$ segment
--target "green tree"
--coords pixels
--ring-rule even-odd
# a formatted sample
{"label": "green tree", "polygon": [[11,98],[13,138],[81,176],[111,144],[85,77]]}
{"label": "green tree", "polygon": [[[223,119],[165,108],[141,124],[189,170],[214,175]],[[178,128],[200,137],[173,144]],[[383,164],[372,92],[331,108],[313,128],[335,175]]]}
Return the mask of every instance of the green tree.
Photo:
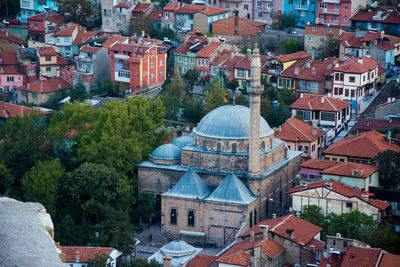
{"label": "green tree", "polygon": [[291,38],[291,39],[283,43],[284,52],[288,54],[293,53],[304,50],[303,49],[303,46],[297,41],[293,38]]}
{"label": "green tree", "polygon": [[225,81],[227,82],[225,83],[227,88],[233,90],[231,91],[235,91],[239,86],[239,84],[237,80],[235,79],[234,79],[230,81],[229,80]]}
{"label": "green tree", "polygon": [[338,39],[333,37],[332,35],[328,35],[327,39],[324,45],[320,48],[319,47],[318,56],[320,59],[324,59],[328,57],[338,57],[339,55],[339,44]]}
{"label": "green tree", "polygon": [[56,213],[56,199],[58,191],[58,186],[64,174],[65,170],[58,159],[53,160],[45,161],[38,163],[29,170],[21,180],[23,192],[24,192],[24,200],[34,202],[39,202],[43,204],[48,212],[54,217]]}
{"label": "green tree", "polygon": [[267,52],[275,52],[277,47],[277,45],[275,39],[271,38],[269,38],[265,44],[264,49],[264,53]]}
{"label": "green tree", "polygon": [[394,83],[393,81],[390,87],[390,97],[393,97],[400,96],[400,83],[394,81]]}
{"label": "green tree", "polygon": [[269,98],[262,98],[261,101],[260,110],[260,114],[263,118],[267,118],[268,116],[272,111],[272,104]]}
{"label": "green tree", "polygon": [[111,79],[109,78],[104,78],[103,80],[99,81],[97,81],[96,86],[96,87],[89,92],[93,95],[105,95],[105,94],[109,96],[118,97],[120,96],[120,91],[119,84],[117,83],[113,83]]}
{"label": "green tree", "polygon": [[135,222],[140,224],[149,222],[152,217],[152,213],[154,212],[155,207],[155,203],[154,196],[150,194],[142,193],[139,196],[136,207],[135,206],[134,211],[133,213],[135,217]]}
{"label": "green tree", "polygon": [[[62,244],[71,246],[86,245],[90,239],[89,232],[90,232],[90,228],[86,221],[84,217],[76,220],[82,222],[77,224],[69,213],[63,217],[62,216],[60,221],[55,221],[55,239]],[[62,203],[58,206],[61,207]],[[61,214],[57,215],[60,216]]]}
{"label": "green tree", "polygon": [[387,151],[379,152],[377,156],[373,158],[373,162],[379,166],[379,182],[381,186],[392,186],[394,187],[400,185],[400,152],[396,152],[392,150],[385,150]]}
{"label": "green tree", "polygon": [[296,100],[296,96],[295,95],[294,90],[288,89],[286,86],[279,91],[279,101],[283,103],[288,106],[289,106]]}
{"label": "green tree", "polygon": [[192,88],[193,90],[194,85],[198,84],[199,82],[200,76],[200,72],[196,69],[190,69],[183,75],[183,79],[188,82],[187,83],[191,92]]}
{"label": "green tree", "polygon": [[194,96],[188,94],[185,99],[183,105],[182,117],[188,122],[192,123],[196,123],[200,121],[202,112],[202,104],[201,100]]}
{"label": "green tree", "polygon": [[238,94],[240,95],[237,97],[236,96],[235,103],[235,104],[239,105],[243,105],[244,106],[249,107],[249,102],[247,98],[242,94]]}
{"label": "green tree", "polygon": [[293,14],[286,14],[278,12],[277,12],[273,14],[273,21],[271,25],[272,29],[284,31],[285,29],[287,32],[291,32],[296,26],[296,24],[298,20],[297,16]]}
{"label": "green tree", "polygon": [[58,91],[54,94],[50,96],[47,102],[41,105],[42,107],[47,108],[54,110],[58,110],[62,107],[62,103],[59,102],[61,101],[67,97],[68,97],[68,93],[64,90],[61,91]]}
{"label": "green tree", "polygon": [[47,124],[44,117],[34,114],[32,116],[16,117],[11,118],[6,124],[0,126],[0,138],[2,141],[0,144],[0,157],[11,174],[15,179],[14,184],[10,186],[10,195],[13,197],[18,198],[22,197],[21,186],[20,180],[28,169],[34,166],[37,162],[49,159],[52,155],[52,145],[47,138]]}
{"label": "green tree", "polygon": [[325,219],[321,212],[321,208],[315,205],[309,205],[304,207],[302,212],[301,213],[300,218],[301,218],[315,225],[322,227],[324,226],[324,221]]}
{"label": "green tree", "polygon": [[225,97],[226,93],[219,82],[215,82],[207,92],[206,90],[205,96],[206,94],[205,103],[205,107],[203,113],[206,114],[216,108],[227,104],[225,100]]}
{"label": "green tree", "polygon": [[79,101],[81,102],[88,98],[88,94],[86,89],[81,79],[78,79],[77,83],[76,83],[70,91],[70,101],[72,102]]}
{"label": "green tree", "polygon": [[84,25],[86,25],[87,19],[92,13],[91,4],[89,0],[58,0],[59,10],[60,13],[65,17],[67,21],[70,21],[78,23]]}
{"label": "green tree", "polygon": [[7,168],[3,162],[1,162],[0,165],[0,196],[6,193],[7,191],[14,182],[14,178],[11,173]]}
{"label": "green tree", "polygon": [[152,37],[156,37],[157,33],[157,32],[154,28],[154,20],[152,17],[148,16],[141,16],[137,17],[131,21],[130,30],[130,34],[133,35],[133,34],[142,35],[142,31],[144,31],[146,35],[147,34],[148,34]]}
{"label": "green tree", "polygon": [[114,168],[120,172],[129,176],[134,174],[136,164],[140,162],[148,156],[154,148],[162,143],[168,136],[165,130],[159,130],[164,124],[162,119],[165,117],[165,109],[160,99],[138,97],[126,99],[125,104],[120,101],[112,101],[100,110],[99,118],[94,122],[92,131],[81,138],[81,145],[78,149],[79,158],[84,161],[103,164]]}
{"label": "green tree", "polygon": [[3,0],[2,3],[0,11],[0,14],[2,18],[13,18],[18,17],[16,16],[20,14],[20,1],[10,0]]}
{"label": "green tree", "polygon": [[157,39],[164,40],[164,38],[168,38],[170,40],[176,40],[176,38],[175,34],[173,30],[168,28],[165,28],[160,31],[158,31],[157,35]]}
{"label": "green tree", "polygon": [[172,120],[177,120],[179,116],[179,113],[184,101],[187,94],[187,82],[183,79],[179,77],[175,76],[172,80],[168,80],[163,87],[163,90],[161,94],[161,98],[164,106],[166,110],[166,118]]}
{"label": "green tree", "polygon": [[261,116],[263,116],[271,127],[278,127],[284,123],[285,121],[291,117],[291,113],[286,105],[282,103],[278,103],[278,107],[274,108],[272,103],[271,102],[268,98],[263,98],[261,101]]}
{"label": "green tree", "polygon": [[370,244],[374,247],[381,248],[390,252],[391,253],[400,254],[400,234],[394,230],[394,226],[386,223],[377,227],[378,226],[370,226],[365,229],[365,231],[359,231],[359,240],[368,244]]}

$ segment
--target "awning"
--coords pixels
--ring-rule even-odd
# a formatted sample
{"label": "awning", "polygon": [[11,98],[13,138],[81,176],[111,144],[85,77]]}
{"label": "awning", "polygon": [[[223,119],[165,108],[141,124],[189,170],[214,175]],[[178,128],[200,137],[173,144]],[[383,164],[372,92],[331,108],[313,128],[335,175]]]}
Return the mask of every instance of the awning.
{"label": "awning", "polygon": [[301,168],[300,172],[298,173],[305,174],[319,175],[321,174],[321,170],[312,169],[306,168]]}
{"label": "awning", "polygon": [[206,233],[204,232],[187,231],[182,230],[180,231],[180,235],[192,236],[199,237],[205,237],[206,235]]}

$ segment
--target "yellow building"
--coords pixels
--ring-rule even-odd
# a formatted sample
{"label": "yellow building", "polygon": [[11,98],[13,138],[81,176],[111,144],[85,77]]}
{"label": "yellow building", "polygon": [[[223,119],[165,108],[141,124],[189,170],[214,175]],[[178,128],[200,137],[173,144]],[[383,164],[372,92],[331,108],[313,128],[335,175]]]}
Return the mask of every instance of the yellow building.
{"label": "yellow building", "polygon": [[67,65],[71,65],[71,63],[66,59],[59,55],[53,47],[42,47],[38,48],[39,61],[40,71],[40,75],[44,77],[57,77],[59,76],[58,72],[61,67]]}

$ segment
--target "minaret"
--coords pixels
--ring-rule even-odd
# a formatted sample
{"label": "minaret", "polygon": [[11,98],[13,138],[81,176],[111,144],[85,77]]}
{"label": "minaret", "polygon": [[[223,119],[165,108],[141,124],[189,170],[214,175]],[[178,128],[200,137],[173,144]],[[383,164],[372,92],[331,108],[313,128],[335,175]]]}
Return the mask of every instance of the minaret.
{"label": "minaret", "polygon": [[257,43],[251,58],[251,83],[247,90],[247,91],[250,96],[250,129],[249,152],[249,165],[248,169],[250,176],[254,177],[260,175],[260,165],[259,161],[260,143],[260,97],[264,90],[264,86],[261,83],[261,65],[260,54],[259,49]]}

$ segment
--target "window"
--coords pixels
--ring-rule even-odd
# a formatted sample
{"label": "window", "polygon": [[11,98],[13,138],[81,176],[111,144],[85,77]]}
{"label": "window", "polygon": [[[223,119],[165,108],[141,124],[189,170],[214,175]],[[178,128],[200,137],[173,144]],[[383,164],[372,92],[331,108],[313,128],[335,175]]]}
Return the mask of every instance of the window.
{"label": "window", "polygon": [[335,240],[331,240],[331,245],[334,246],[335,246]]}
{"label": "window", "polygon": [[194,210],[189,210],[188,213],[188,226],[194,227],[195,225],[195,214]]}
{"label": "window", "polygon": [[338,10],[339,8],[339,4],[335,4],[334,7],[335,10]]}
{"label": "window", "polygon": [[315,32],[316,32],[316,27],[312,27],[312,31]]}
{"label": "window", "polygon": [[160,73],[160,77],[164,77],[164,72],[162,70]]}
{"label": "window", "polygon": [[343,162],[344,162],[344,159],[341,159],[338,161]]}
{"label": "window", "polygon": [[345,247],[349,246],[348,245],[347,241],[343,241],[343,246]]}
{"label": "window", "polygon": [[38,98],[38,94],[37,93],[33,93],[32,96],[33,99],[37,99]]}
{"label": "window", "polygon": [[170,210],[170,224],[176,225],[177,223],[177,210],[174,208]]}
{"label": "window", "polygon": [[260,7],[262,6],[262,2],[261,1],[257,1],[257,6]]}
{"label": "window", "polygon": [[338,21],[339,19],[339,17],[335,15],[334,17],[333,15],[333,21]]}
{"label": "window", "polygon": [[160,60],[160,66],[163,66],[163,60]]}
{"label": "window", "polygon": [[331,112],[321,112],[321,120],[328,121],[335,121],[335,114]]}
{"label": "window", "polygon": [[225,3],[224,7],[227,9],[229,9],[230,8],[230,4],[229,3]]}
{"label": "window", "polygon": [[254,210],[254,225],[258,224],[257,223],[257,213],[255,208]]}
{"label": "window", "polygon": [[344,16],[343,18],[344,22],[347,22],[348,20],[348,16]]}
{"label": "window", "polygon": [[247,10],[248,10],[248,4],[244,4],[244,9]]}
{"label": "window", "polygon": [[345,97],[348,97],[349,95],[349,89],[345,89]]}
{"label": "window", "polygon": [[152,61],[150,64],[150,68],[154,68],[154,63]]}
{"label": "window", "polygon": [[155,76],[154,73],[151,73],[150,75],[150,79],[154,79]]}
{"label": "window", "polygon": [[289,5],[293,5],[293,0],[289,0],[288,3]]}
{"label": "window", "polygon": [[351,90],[351,96],[352,98],[355,97],[355,90]]}
{"label": "window", "polygon": [[14,77],[12,76],[8,77],[7,78],[7,82],[14,82]]}
{"label": "window", "polygon": [[355,81],[355,76],[350,76],[349,78],[349,82],[354,83]]}
{"label": "window", "polygon": [[183,57],[182,56],[178,56],[178,62],[183,62]]}
{"label": "window", "polygon": [[353,203],[351,202],[347,202],[346,204],[346,208],[352,208],[353,207]]}
{"label": "window", "polygon": [[51,56],[45,56],[45,60],[46,62],[50,62],[51,60]]}
{"label": "window", "polygon": [[260,149],[265,149],[265,143],[263,140],[260,145]]}
{"label": "window", "polygon": [[103,16],[107,16],[107,10],[105,8],[103,11]]}
{"label": "window", "polygon": [[332,31],[332,29],[330,28],[328,28],[328,33],[331,33]]}
{"label": "window", "polygon": [[309,42],[313,42],[314,41],[314,37],[313,36],[309,36],[309,38],[308,36]]}
{"label": "window", "polygon": [[304,114],[304,115],[303,119],[306,120],[310,120],[310,116],[311,112],[309,112],[305,111]]}
{"label": "window", "polygon": [[330,160],[330,157],[325,157],[325,160]]}
{"label": "window", "polygon": [[326,41],[325,40],[322,36],[320,39],[321,44],[322,43]]}
{"label": "window", "polygon": [[233,144],[232,145],[232,152],[235,153],[237,152],[237,144],[235,143]]}
{"label": "window", "polygon": [[152,51],[151,54],[151,56],[155,56],[155,51]]}
{"label": "window", "polygon": [[46,71],[49,72],[51,71],[51,67],[46,67]]}
{"label": "window", "polygon": [[250,225],[250,229],[253,225],[253,215],[251,211],[250,214],[249,219]]}
{"label": "window", "polygon": [[244,70],[242,69],[238,69],[237,72],[237,77],[244,77]]}
{"label": "window", "polygon": [[221,151],[221,143],[218,142],[217,145],[217,151]]}
{"label": "window", "polygon": [[348,10],[349,8],[349,6],[348,5],[344,5],[344,10]]}
{"label": "window", "polygon": [[262,16],[263,18],[263,12],[259,12],[258,11],[257,16],[261,18]]}
{"label": "window", "polygon": [[337,158],[333,157],[332,160],[333,161],[337,161]]}
{"label": "window", "polygon": [[195,58],[189,58],[189,63],[191,64],[195,64]]}

